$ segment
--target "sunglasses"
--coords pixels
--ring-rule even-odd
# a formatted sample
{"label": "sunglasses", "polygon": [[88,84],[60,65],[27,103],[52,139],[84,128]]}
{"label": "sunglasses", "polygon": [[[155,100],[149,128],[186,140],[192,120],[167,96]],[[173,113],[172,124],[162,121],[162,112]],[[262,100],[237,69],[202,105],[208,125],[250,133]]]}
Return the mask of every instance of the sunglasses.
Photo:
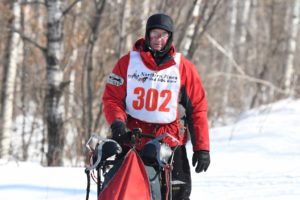
{"label": "sunglasses", "polygon": [[169,37],[169,33],[165,31],[160,33],[160,32],[153,30],[154,31],[150,31],[150,37],[153,38],[157,39],[160,38],[165,39]]}

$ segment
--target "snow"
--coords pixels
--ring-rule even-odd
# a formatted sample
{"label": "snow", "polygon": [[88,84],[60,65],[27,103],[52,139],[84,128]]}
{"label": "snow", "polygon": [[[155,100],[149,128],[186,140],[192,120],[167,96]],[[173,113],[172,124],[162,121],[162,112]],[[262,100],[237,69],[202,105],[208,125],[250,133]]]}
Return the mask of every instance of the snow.
{"label": "snow", "polygon": [[[296,200],[300,199],[300,113],[300,100],[284,100],[276,103],[260,107],[242,114],[238,120],[234,124],[223,127],[215,128],[210,130],[211,144],[211,165],[206,173],[196,174],[192,168],[193,187],[191,197],[192,200],[214,200],[218,199],[231,200]],[[48,199],[59,200],[65,200],[70,199],[74,200],[85,199],[86,177],[83,168],[53,167],[43,167],[36,163],[23,163],[9,162],[2,160],[0,162],[0,199],[21,200],[44,200]],[[91,180],[91,190],[90,199],[96,199],[96,184]],[[189,143],[188,148],[189,156],[192,157],[191,146]]]}

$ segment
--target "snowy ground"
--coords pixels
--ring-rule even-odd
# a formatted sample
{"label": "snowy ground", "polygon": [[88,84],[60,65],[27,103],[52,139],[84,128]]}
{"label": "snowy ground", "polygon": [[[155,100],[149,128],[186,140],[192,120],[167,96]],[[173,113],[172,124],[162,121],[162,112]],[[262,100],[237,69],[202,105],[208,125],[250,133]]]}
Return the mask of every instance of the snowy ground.
{"label": "snowy ground", "polygon": [[[192,175],[193,181],[192,200],[244,200],[300,200],[300,100],[296,101],[286,100],[277,103],[244,113],[236,123],[232,125],[224,127],[212,129],[210,132],[211,138],[211,157],[212,161],[209,170],[205,173],[198,174],[194,173]],[[74,200],[85,199],[86,177],[83,168],[46,168],[33,163],[8,163],[2,160],[0,163],[0,199],[4,200],[8,199],[13,200],[44,200],[48,199],[59,200]],[[96,200],[96,187],[93,183],[90,199]],[[189,144],[188,148],[191,156],[191,147]]]}

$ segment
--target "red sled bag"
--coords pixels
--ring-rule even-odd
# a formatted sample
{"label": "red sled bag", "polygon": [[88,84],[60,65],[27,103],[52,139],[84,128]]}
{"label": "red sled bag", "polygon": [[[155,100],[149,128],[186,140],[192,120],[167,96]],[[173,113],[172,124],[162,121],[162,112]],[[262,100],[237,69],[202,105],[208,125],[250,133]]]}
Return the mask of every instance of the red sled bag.
{"label": "red sled bag", "polygon": [[[170,137],[175,141],[177,140],[167,133],[155,138],[152,135],[144,134],[138,129],[137,129],[132,132],[132,142],[131,147],[121,147],[115,140],[101,138],[96,136],[92,136],[87,143],[87,147],[90,151],[89,155],[90,161],[90,166],[87,167],[85,171],[87,175],[87,187],[86,200],[89,200],[90,184],[90,177],[93,178],[97,185],[97,200],[159,200],[163,199],[168,200],[172,199],[172,193],[170,192],[172,187],[171,175],[174,152],[177,148],[172,149],[167,145],[162,142],[165,137]],[[153,138],[138,152],[135,147],[136,138],[140,138],[142,137]],[[97,170],[97,180],[95,180],[95,176],[93,170]],[[104,181],[100,180],[103,176]]]}
{"label": "red sled bag", "polygon": [[127,154],[120,168],[114,176],[102,191],[99,196],[98,200],[133,200],[138,198],[136,197],[143,197],[143,200],[151,200],[150,187],[146,171],[143,162],[140,157],[137,153],[135,149],[131,149]]}

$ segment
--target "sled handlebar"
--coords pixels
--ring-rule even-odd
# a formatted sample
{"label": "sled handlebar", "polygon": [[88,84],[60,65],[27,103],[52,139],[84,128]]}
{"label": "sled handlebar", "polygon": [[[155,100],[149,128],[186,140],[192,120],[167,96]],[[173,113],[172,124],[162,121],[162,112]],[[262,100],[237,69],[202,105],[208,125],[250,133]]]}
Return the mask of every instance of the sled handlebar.
{"label": "sled handlebar", "polygon": [[133,130],[128,132],[131,136],[134,136],[140,138],[147,138],[154,139],[155,137],[155,136],[150,134],[144,133],[142,133],[142,129],[140,128],[134,128]]}
{"label": "sled handlebar", "polygon": [[164,134],[158,137],[153,136],[155,135],[144,133],[142,133],[142,129],[140,128],[134,128],[133,130],[128,132],[128,135],[129,133],[131,139],[130,140],[131,146],[134,146],[136,141],[136,139],[143,138],[156,139],[160,141],[164,138],[167,137],[171,137],[173,141],[175,141],[178,146],[180,142],[175,137],[168,133],[164,133]]}
{"label": "sled handlebar", "polygon": [[140,128],[134,128],[133,130],[128,132],[128,133],[130,136],[130,144],[133,148],[135,146],[137,139],[144,138],[154,139],[156,137],[154,136],[149,134],[143,133],[142,134],[142,129]]}

